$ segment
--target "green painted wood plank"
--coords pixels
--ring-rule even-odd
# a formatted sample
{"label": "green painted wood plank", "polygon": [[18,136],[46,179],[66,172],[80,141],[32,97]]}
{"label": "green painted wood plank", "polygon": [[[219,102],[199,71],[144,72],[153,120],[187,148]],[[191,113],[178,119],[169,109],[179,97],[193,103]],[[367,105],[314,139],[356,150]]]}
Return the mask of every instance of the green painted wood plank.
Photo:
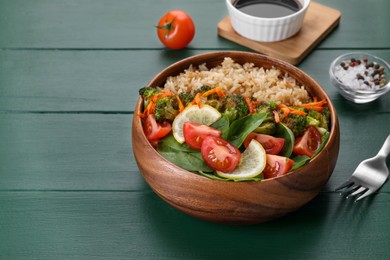
{"label": "green painted wood plank", "polygon": [[131,115],[71,114],[0,114],[0,190],[135,190],[145,188],[145,183],[138,171],[131,147]]}
{"label": "green painted wood plank", "polygon": [[[163,51],[159,50],[137,51],[15,51],[7,50],[0,52],[0,110],[7,111],[127,111],[133,111],[138,97],[138,90],[149,82],[157,73],[173,63],[187,57],[197,54],[208,52],[210,50]],[[328,73],[329,65],[336,56],[351,50],[317,50],[307,57],[298,67],[314,78],[324,88],[339,107],[375,107],[374,111],[390,111],[390,93],[373,103],[369,105],[355,106],[342,98],[331,84]],[[373,50],[368,52],[390,61],[390,50]]]}
{"label": "green painted wood plank", "polygon": [[37,111],[133,111],[138,95],[138,90],[149,82],[156,73],[178,60],[199,52],[190,51],[186,52],[142,51],[56,51],[1,51],[0,56],[0,110]]}
{"label": "green painted wood plank", "polygon": [[343,1],[335,0],[315,0],[317,2],[335,9],[339,10],[342,14],[339,25],[335,30],[318,45],[318,48],[371,48],[383,48],[387,49],[390,47],[389,42],[389,33],[388,23],[383,20],[387,18],[387,10],[390,10],[390,2],[385,0],[381,1],[373,0]]}
{"label": "green painted wood plank", "polygon": [[390,255],[388,244],[390,236],[389,194],[380,194],[357,203],[346,201],[336,194],[321,194],[305,207],[283,218],[265,224],[250,226],[233,226],[217,224],[197,220],[174,209],[150,192],[0,192],[0,203],[2,207],[0,214],[0,258],[5,259],[163,259],[298,259],[306,260],[351,259],[357,260],[374,259],[388,259]]}
{"label": "green painted wood plank", "polygon": [[[149,190],[137,167],[132,151],[131,136],[131,129],[132,115],[102,114],[13,114],[1,113],[0,121],[0,190],[123,190]],[[324,191],[332,191],[348,178],[361,160],[375,155],[388,134],[390,114],[363,114],[357,121],[355,115],[344,112],[340,120],[341,134],[341,144],[339,158],[335,170]],[[386,184],[380,192],[390,192],[390,186]]]}
{"label": "green painted wood plank", "polygon": [[[0,48],[163,48],[156,36],[154,26],[164,13],[172,9],[182,9],[188,12],[193,18],[197,29],[195,37],[189,48],[200,48],[237,49],[242,47],[217,36],[217,23],[228,14],[223,0],[212,0],[185,1],[175,0],[157,1],[151,0],[139,1],[117,0],[113,2],[106,0],[63,1],[59,0],[39,0],[35,1],[23,0],[2,0],[0,6]],[[342,15],[340,25],[319,47],[328,48],[389,48],[390,37],[388,33],[387,20],[390,3],[386,0],[365,0],[355,1],[319,0],[318,2],[341,11]]]}

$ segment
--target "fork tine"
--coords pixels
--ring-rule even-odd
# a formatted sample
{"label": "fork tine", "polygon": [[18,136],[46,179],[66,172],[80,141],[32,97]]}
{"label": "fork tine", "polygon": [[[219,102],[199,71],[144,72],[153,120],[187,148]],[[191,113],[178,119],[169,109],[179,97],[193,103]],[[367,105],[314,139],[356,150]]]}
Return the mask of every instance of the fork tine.
{"label": "fork tine", "polygon": [[369,189],[368,188],[361,186],[361,187],[346,197],[349,198],[355,196],[363,192],[365,192]]}
{"label": "fork tine", "polygon": [[360,188],[362,186],[359,184],[354,184],[350,186],[343,191],[342,190],[341,195],[346,196],[346,197],[350,196],[351,193],[354,192]]}
{"label": "fork tine", "polygon": [[337,191],[338,191],[344,188],[349,187],[354,184],[353,183],[353,182],[349,180],[348,180],[341,185],[334,190]]}
{"label": "fork tine", "polygon": [[368,190],[356,199],[355,201],[357,201],[364,198],[365,197],[371,195],[373,193],[374,193],[375,190],[371,189],[368,189]]}

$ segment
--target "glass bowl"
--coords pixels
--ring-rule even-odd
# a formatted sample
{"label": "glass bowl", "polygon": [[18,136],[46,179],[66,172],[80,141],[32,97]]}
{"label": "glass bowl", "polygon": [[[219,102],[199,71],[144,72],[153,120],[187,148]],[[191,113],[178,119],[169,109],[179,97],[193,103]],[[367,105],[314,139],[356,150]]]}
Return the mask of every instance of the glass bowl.
{"label": "glass bowl", "polygon": [[343,97],[355,103],[361,104],[371,102],[383,95],[390,90],[390,85],[389,81],[390,73],[390,65],[385,60],[367,53],[357,52],[344,54],[338,57],[331,63],[329,71],[331,82],[338,90]]}

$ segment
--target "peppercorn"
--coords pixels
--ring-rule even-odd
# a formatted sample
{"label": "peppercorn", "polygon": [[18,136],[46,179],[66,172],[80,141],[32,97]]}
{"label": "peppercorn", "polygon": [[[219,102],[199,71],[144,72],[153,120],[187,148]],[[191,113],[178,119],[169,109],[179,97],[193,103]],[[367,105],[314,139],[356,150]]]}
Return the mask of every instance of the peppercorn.
{"label": "peppercorn", "polygon": [[[340,72],[341,74],[346,73],[345,75],[349,75],[352,76],[351,73],[354,73],[356,83],[360,85],[360,87],[368,89],[377,89],[386,85],[387,82],[385,72],[385,68],[379,64],[375,62],[369,61],[368,57],[364,57],[360,59],[355,57],[348,60],[341,61],[339,65],[339,69],[343,68],[346,72]],[[353,81],[350,78],[346,81]]]}
{"label": "peppercorn", "polygon": [[379,70],[375,69],[377,70],[373,70],[375,71],[370,75],[373,77],[378,74],[379,74]]}

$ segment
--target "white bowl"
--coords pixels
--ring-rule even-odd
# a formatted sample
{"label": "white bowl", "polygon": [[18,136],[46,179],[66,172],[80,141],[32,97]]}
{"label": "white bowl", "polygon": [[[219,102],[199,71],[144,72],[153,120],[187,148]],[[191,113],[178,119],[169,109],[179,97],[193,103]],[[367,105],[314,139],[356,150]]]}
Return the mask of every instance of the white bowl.
{"label": "white bowl", "polygon": [[287,16],[272,18],[265,18],[249,15],[236,8],[233,4],[234,0],[226,0],[226,3],[232,26],[236,32],[244,37],[255,41],[270,42],[280,41],[288,38],[296,34],[301,29],[305,15],[310,3],[310,0],[296,0],[301,3],[302,7],[299,11]]}

